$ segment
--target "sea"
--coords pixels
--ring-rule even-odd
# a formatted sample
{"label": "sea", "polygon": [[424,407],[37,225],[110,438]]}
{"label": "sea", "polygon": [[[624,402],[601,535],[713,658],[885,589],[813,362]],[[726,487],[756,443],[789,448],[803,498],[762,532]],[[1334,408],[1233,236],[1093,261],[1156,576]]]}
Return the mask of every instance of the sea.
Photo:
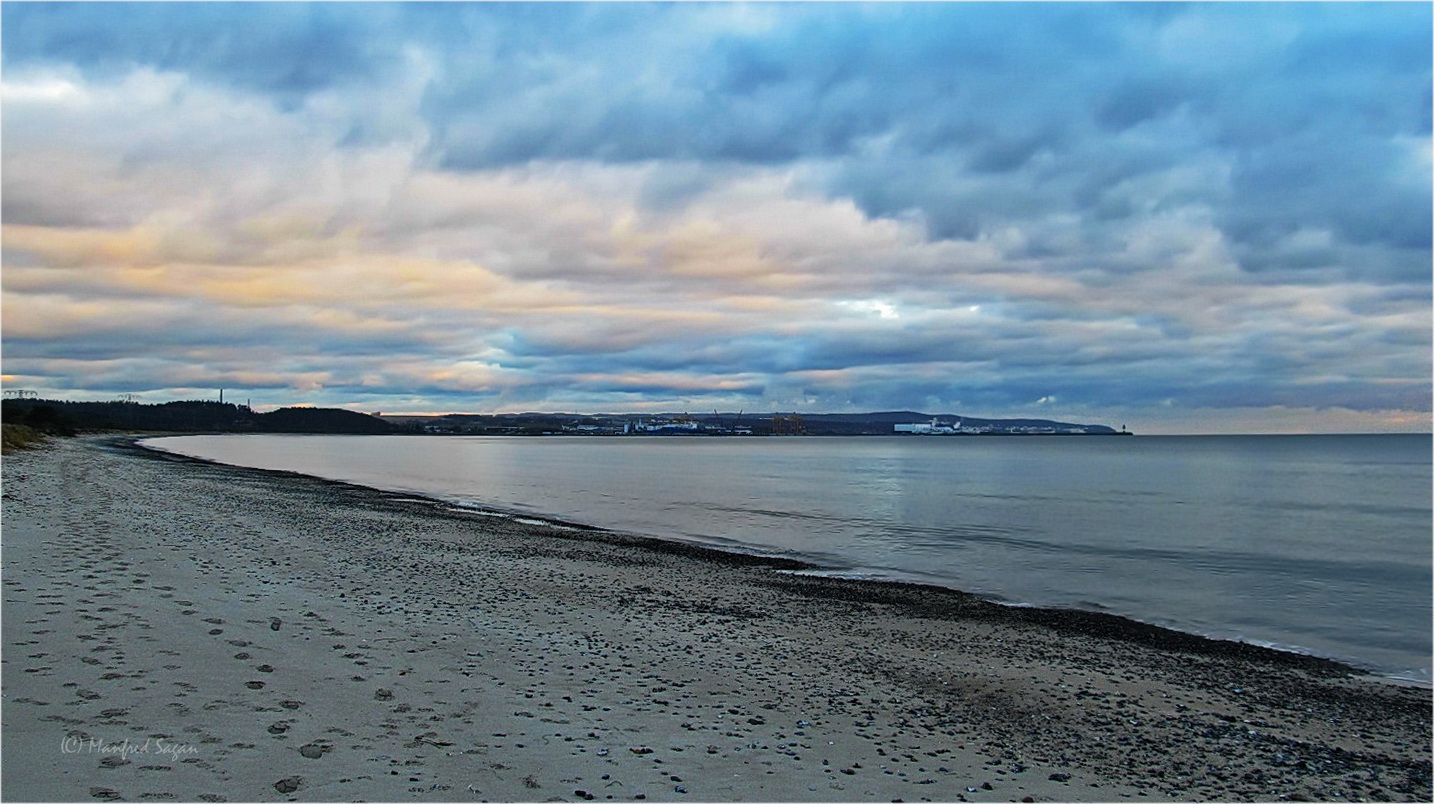
{"label": "sea", "polygon": [[492,515],[586,525],[750,553],[800,559],[820,574],[932,584],[972,592],[1003,604],[1095,610],[1215,638],[1232,639],[1344,661],[1393,679],[1429,685],[1431,661],[1431,437],[1427,435],[1033,437],[548,437],[208,435],[148,439],[154,448],[228,464],[289,471],[420,496]]}

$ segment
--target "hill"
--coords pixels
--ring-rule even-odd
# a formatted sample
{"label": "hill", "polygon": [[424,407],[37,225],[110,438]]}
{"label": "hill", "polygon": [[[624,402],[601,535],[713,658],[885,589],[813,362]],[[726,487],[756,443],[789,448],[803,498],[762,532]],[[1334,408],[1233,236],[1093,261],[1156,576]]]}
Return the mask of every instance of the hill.
{"label": "hill", "polygon": [[11,399],[0,404],[0,417],[7,423],[26,425],[44,433],[70,435],[79,430],[132,430],[178,432],[263,432],[286,433],[378,434],[395,432],[393,425],[375,416],[339,409],[286,407],[269,413],[256,413],[246,406],[208,401],[181,401],[150,405],[130,402],[78,402],[32,399]]}

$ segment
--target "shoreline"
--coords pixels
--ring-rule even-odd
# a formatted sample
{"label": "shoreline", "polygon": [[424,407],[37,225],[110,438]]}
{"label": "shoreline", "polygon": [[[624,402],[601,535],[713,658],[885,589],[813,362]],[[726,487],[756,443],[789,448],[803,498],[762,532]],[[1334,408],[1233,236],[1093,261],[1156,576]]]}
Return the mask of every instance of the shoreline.
{"label": "shoreline", "polygon": [[[940,587],[788,574],[784,561],[564,524],[536,525],[456,510],[431,500],[291,473],[233,467],[139,447],[129,435],[82,439],[5,459],[4,782],[9,800],[87,799],[544,801],[549,800],[775,801],[1429,800],[1430,691],[1387,683],[1335,661],[1185,634],[1104,614],[1004,606]],[[99,753],[129,738],[149,754]]]}
{"label": "shoreline", "polygon": [[[116,448],[130,449],[146,456],[265,474],[278,478],[302,478],[376,494],[397,503],[412,502],[435,506],[462,516],[499,517],[523,524],[576,532],[578,538],[748,566],[759,566],[837,585],[832,595],[865,598],[861,585],[888,590],[883,600],[894,605],[903,600],[913,613],[934,609],[997,621],[1021,621],[1078,634],[1099,636],[1201,654],[1258,658],[1266,652],[1274,654],[1271,660],[1324,672],[1362,676],[1400,686],[1434,690],[1434,683],[1392,676],[1350,661],[1233,638],[1208,635],[1143,621],[1133,616],[1085,609],[1053,607],[1000,601],[966,590],[924,582],[866,577],[819,575],[832,569],[803,559],[620,531],[553,516],[505,510],[478,505],[471,507],[454,501],[410,491],[395,491],[292,471],[242,466],[178,453],[139,443],[145,439],[165,436],[130,437]],[[850,591],[842,590],[843,584],[859,584]]]}

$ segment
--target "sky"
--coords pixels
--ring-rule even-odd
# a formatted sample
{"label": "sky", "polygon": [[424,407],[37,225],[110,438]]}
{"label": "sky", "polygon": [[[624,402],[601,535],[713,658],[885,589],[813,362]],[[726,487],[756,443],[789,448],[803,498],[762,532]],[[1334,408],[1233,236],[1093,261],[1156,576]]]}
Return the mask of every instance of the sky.
{"label": "sky", "polygon": [[3,4],[0,136],[3,249],[0,363],[4,386],[56,399],[225,400],[394,412],[902,411],[1097,422],[1148,433],[1429,431],[1431,403],[1431,12],[1430,3],[990,3],[756,4],[344,3],[8,3]]}

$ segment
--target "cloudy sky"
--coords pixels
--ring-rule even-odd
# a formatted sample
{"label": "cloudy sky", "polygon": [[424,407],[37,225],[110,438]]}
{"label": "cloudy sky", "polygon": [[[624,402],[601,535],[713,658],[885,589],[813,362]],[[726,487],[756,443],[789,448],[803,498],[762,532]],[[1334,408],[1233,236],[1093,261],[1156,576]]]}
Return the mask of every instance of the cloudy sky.
{"label": "cloudy sky", "polygon": [[729,410],[834,412],[899,409],[1099,422],[1150,432],[1429,430],[1431,395],[1431,10],[1429,3],[1156,4],[69,4],[3,4],[3,369],[5,386],[68,399],[226,399],[400,412]]}

